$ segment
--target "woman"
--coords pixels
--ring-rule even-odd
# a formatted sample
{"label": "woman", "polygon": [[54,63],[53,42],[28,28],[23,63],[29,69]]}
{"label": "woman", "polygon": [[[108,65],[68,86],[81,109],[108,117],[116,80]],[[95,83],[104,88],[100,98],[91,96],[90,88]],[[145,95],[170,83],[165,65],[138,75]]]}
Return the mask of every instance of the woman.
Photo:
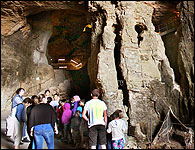
{"label": "woman", "polygon": [[46,99],[44,94],[40,94],[38,99],[40,104],[35,106],[34,107],[31,111],[31,112],[29,120],[30,135],[34,137],[35,145],[35,149],[43,149],[44,140],[44,138],[47,145],[48,149],[54,149],[54,128],[57,117],[53,107],[47,104],[47,99]]}

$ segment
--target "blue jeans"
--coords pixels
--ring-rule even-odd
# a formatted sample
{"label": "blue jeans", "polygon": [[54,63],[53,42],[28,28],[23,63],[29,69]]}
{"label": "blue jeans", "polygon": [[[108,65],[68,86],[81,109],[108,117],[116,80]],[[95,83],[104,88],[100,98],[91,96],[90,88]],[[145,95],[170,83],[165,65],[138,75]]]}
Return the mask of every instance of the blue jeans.
{"label": "blue jeans", "polygon": [[36,148],[34,149],[43,149],[44,139],[45,139],[48,149],[54,149],[54,132],[52,127],[51,124],[42,124],[34,126],[34,136],[35,144]]}

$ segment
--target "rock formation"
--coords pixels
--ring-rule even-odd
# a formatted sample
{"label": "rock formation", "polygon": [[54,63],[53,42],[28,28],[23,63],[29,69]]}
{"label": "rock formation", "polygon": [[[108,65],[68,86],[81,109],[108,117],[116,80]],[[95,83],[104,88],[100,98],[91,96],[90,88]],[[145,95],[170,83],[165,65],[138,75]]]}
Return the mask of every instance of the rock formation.
{"label": "rock formation", "polygon": [[[43,93],[45,89],[49,88],[53,93],[58,92],[64,97],[69,97],[73,87],[75,72],[64,70],[56,70],[49,64],[48,55],[48,50],[49,40],[52,36],[54,30],[54,26],[52,18],[54,10],[60,10],[73,11],[82,14],[87,14],[86,21],[92,26],[91,31],[90,52],[86,53],[82,49],[75,52],[75,56],[82,53],[85,57],[87,66],[76,72],[80,74],[87,70],[90,82],[90,87],[86,87],[86,89],[100,88],[102,92],[102,98],[107,104],[109,117],[116,109],[121,109],[125,120],[129,127],[127,138],[131,135],[135,136],[138,140],[148,142],[156,133],[170,106],[176,116],[187,123],[194,123],[194,38],[194,2],[187,1],[183,1],[178,4],[177,8],[180,13],[180,25],[175,33],[171,35],[167,35],[167,39],[172,36],[176,40],[174,52],[170,55],[170,47],[165,45],[170,41],[162,37],[155,30],[154,24],[158,24],[158,19],[167,13],[159,13],[160,9],[166,10],[173,7],[168,7],[168,4],[159,4],[153,1],[89,1],[88,4],[82,1],[76,2],[66,1],[31,1],[27,2],[23,1],[2,1],[1,18],[1,96],[1,110],[10,107],[11,99],[17,88],[22,87],[26,89],[26,96],[30,96],[33,94]],[[81,88],[84,89],[83,85],[88,85],[87,80],[80,79],[79,84],[82,83]],[[86,37],[83,36],[74,42],[75,45],[82,42]],[[55,50],[51,44],[52,54]],[[70,51],[63,49],[67,55]],[[65,30],[63,34],[67,34]],[[169,57],[173,54],[173,58]]]}

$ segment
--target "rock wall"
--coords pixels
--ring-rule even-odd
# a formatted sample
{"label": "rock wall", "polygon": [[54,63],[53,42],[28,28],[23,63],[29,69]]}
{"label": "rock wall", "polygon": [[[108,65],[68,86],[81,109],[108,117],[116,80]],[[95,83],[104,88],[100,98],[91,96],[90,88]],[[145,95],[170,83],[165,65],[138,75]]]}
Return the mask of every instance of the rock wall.
{"label": "rock wall", "polygon": [[[179,72],[180,76],[175,79],[175,76],[165,52],[165,47],[160,35],[155,32],[155,28],[152,22],[152,16],[154,11],[152,5],[152,1],[88,1],[92,29],[91,36],[91,49],[90,56],[88,60],[88,72],[90,80],[90,90],[98,86],[103,92],[102,98],[107,104],[109,117],[117,108],[123,110],[124,120],[129,124],[129,131],[127,135],[135,135],[140,141],[150,139],[150,123],[152,123],[152,134],[154,136],[169,107],[171,107],[175,114],[181,118],[185,122],[189,122],[194,123],[194,19],[194,2],[188,1],[181,2],[178,6],[180,13],[181,24],[176,33],[177,42],[179,42],[178,49],[177,64],[177,70],[175,73]],[[48,41],[52,33],[51,12],[42,12],[46,10],[58,9],[81,10],[84,14],[86,10],[79,6],[76,1],[74,3],[61,1],[41,2],[9,1],[11,2],[1,2],[2,6],[1,43],[1,109],[6,109],[6,106],[10,106],[11,98],[14,94],[17,88],[22,87],[26,88],[26,95],[42,93],[49,87],[52,93],[59,92],[64,96],[71,91],[71,77],[68,71],[55,70],[49,65],[46,57]],[[178,85],[174,82],[177,80]],[[38,14],[33,16],[30,14]]]}
{"label": "rock wall", "polygon": [[[52,35],[52,31],[51,12],[44,12],[32,16],[28,16],[28,21],[29,25],[28,32],[23,32],[20,30],[12,35],[8,36],[2,36],[2,47],[1,51],[2,65],[1,72],[2,70],[1,82],[2,80],[1,87],[1,101],[2,101],[1,105],[1,109],[5,109],[10,106],[12,97],[13,97],[17,88],[22,87],[25,89],[25,93],[24,97],[27,96],[31,96],[35,94],[43,93],[46,89],[50,89],[52,94],[56,92],[60,93],[62,97],[67,96],[70,92],[71,88],[70,87],[71,78],[62,70],[58,71],[54,70],[52,66],[48,65],[48,61],[46,56],[47,50],[48,41],[51,35]],[[60,78],[64,77],[63,80]]]}
{"label": "rock wall", "polygon": [[[160,121],[166,114],[170,106],[178,116],[178,101],[180,89],[178,85],[175,83],[175,79],[173,71],[165,54],[165,48],[160,35],[154,31],[155,29],[151,21],[152,20],[153,8],[148,4],[151,2],[138,2],[134,1],[128,2],[93,2],[95,1],[89,3],[89,11],[91,12],[93,27],[92,31],[91,56],[88,64],[90,80],[96,84],[90,86],[93,87],[97,86],[103,90],[103,100],[107,103],[108,109],[108,115],[112,114],[116,109],[120,109],[124,111],[124,120],[130,120],[130,125],[135,127],[135,135],[140,139],[146,139],[146,135],[150,135],[150,121],[152,120],[153,129],[152,130],[152,134],[154,134]],[[116,57],[115,53],[118,53],[119,67],[115,61]],[[124,84],[122,88],[119,88],[119,82],[117,82],[122,80]],[[120,78],[116,74],[121,74]]]}
{"label": "rock wall", "polygon": [[180,81],[181,91],[181,98],[179,103],[180,105],[180,113],[181,117],[184,122],[189,122],[194,123],[194,2],[192,1],[182,1],[178,6],[178,10],[180,10],[180,15],[181,25],[177,32],[177,33],[180,37],[180,41],[178,51],[178,62],[179,68],[178,68],[181,75]]}

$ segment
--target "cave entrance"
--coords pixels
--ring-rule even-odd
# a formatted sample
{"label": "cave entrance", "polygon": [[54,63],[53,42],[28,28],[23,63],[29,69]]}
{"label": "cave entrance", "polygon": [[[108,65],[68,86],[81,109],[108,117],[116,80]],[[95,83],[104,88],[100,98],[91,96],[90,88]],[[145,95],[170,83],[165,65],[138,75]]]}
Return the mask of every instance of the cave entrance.
{"label": "cave entrance", "polygon": [[51,19],[53,27],[53,32],[48,42],[47,53],[48,63],[53,66],[54,70],[62,70],[69,74],[69,78],[71,78],[71,90],[70,97],[75,96],[73,95],[78,95],[82,98],[87,99],[89,94],[90,88],[90,83],[87,66],[88,58],[90,54],[91,32],[91,26],[88,20],[87,9],[85,13],[75,10],[55,10],[51,12]]}

